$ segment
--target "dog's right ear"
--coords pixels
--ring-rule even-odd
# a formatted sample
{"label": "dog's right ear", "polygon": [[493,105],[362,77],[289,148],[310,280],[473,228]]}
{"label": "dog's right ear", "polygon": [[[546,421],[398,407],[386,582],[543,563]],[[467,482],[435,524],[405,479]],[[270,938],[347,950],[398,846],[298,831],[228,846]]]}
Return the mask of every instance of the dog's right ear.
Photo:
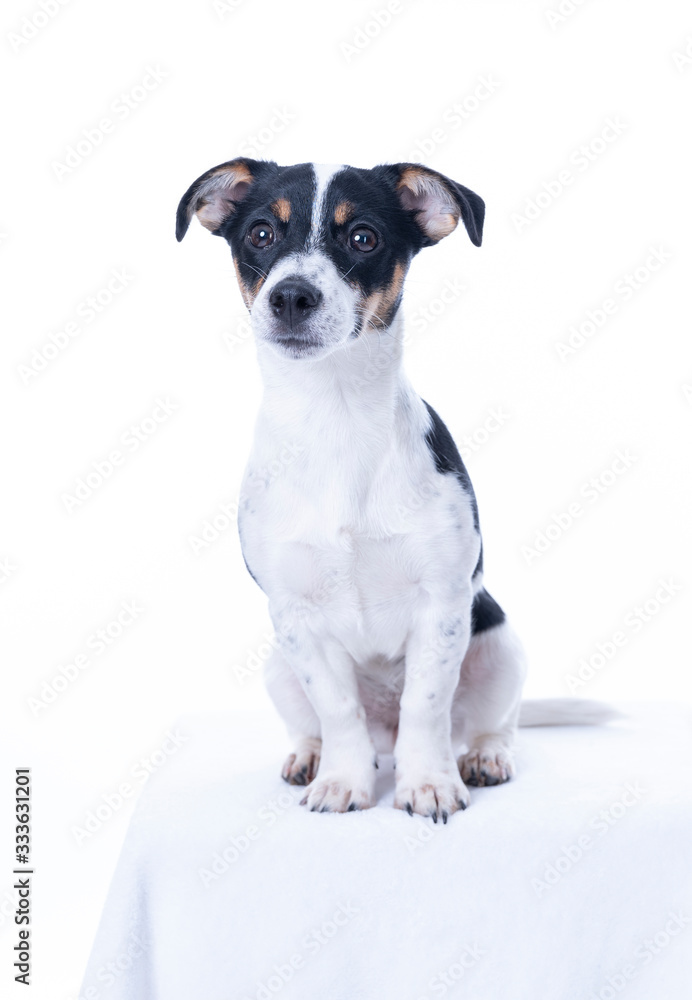
{"label": "dog's right ear", "polygon": [[453,231],[461,218],[473,244],[477,246],[481,245],[485,208],[482,198],[469,189],[434,170],[420,164],[402,163],[389,168],[395,172],[395,183],[400,202],[404,208],[414,213],[415,221],[423,233],[426,246],[434,244]]}
{"label": "dog's right ear", "polygon": [[203,226],[218,235],[219,228],[231,216],[239,202],[246,196],[260,169],[267,164],[243,157],[239,157],[210,169],[194,181],[179,203],[176,219],[176,238],[180,242],[186,233],[193,215],[196,214]]}

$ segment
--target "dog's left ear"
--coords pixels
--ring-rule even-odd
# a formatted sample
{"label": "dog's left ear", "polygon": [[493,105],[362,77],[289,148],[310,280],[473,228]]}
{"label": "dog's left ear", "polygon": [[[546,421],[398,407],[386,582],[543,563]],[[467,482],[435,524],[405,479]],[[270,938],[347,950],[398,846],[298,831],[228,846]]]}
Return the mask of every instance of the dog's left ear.
{"label": "dog's left ear", "polygon": [[233,214],[237,205],[247,194],[258,173],[268,163],[240,157],[210,169],[194,181],[179,203],[176,219],[176,239],[181,242],[187,231],[192,217],[195,213],[202,225],[214,234],[218,234],[219,227]]}
{"label": "dog's left ear", "polygon": [[425,236],[425,245],[435,244],[454,230],[461,217],[473,245],[481,246],[485,207],[484,201],[471,190],[435,171],[420,164],[396,164],[398,175],[396,183],[397,194],[403,207],[415,213],[415,220]]}

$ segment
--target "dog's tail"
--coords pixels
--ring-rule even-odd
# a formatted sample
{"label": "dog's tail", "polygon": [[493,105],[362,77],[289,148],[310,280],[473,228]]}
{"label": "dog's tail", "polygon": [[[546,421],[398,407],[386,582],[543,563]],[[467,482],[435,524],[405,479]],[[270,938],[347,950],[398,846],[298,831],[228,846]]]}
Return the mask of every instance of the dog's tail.
{"label": "dog's tail", "polygon": [[623,718],[623,714],[604,702],[586,699],[564,698],[522,700],[519,717],[519,727],[526,727],[569,725],[602,725],[619,718]]}

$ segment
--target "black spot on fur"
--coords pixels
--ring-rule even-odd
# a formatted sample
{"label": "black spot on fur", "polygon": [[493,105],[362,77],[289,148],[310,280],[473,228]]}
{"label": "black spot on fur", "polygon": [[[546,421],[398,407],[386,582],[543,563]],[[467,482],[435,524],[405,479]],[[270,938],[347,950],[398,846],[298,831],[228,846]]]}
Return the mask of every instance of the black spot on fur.
{"label": "black spot on fur", "polygon": [[237,522],[238,533],[241,546],[241,552],[246,569],[253,580],[260,588],[264,593],[264,589],[253,572],[248,563],[243,548],[243,539],[242,520],[241,518],[242,512],[241,508],[238,513]]}
{"label": "black spot on fur", "polygon": [[480,533],[478,510],[475,495],[469,475],[448,429],[439,416],[428,403],[424,401],[432,421],[432,426],[426,435],[426,442],[434,458],[437,471],[443,474],[451,474],[455,475],[471,500],[475,530]]}
{"label": "black spot on fur", "polygon": [[478,634],[503,623],[506,617],[503,610],[487,591],[484,587],[475,595],[472,607],[472,635]]}

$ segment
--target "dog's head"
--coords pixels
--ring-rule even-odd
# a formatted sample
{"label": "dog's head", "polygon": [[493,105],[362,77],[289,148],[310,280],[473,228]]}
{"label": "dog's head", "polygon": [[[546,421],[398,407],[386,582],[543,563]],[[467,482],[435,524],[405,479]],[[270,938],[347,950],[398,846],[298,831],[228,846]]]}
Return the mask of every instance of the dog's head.
{"label": "dog's head", "polygon": [[474,245],[480,246],[485,207],[480,196],[428,167],[410,163],[383,165],[369,169],[312,165],[280,166],[273,162],[238,158],[208,170],[191,185],[178,206],[176,236],[181,241],[194,214],[212,234],[224,237],[231,248],[241,292],[252,317],[255,335],[286,357],[319,357],[391,323],[400,303],[404,278],[413,256],[422,248],[434,244],[453,231],[461,218]]}

